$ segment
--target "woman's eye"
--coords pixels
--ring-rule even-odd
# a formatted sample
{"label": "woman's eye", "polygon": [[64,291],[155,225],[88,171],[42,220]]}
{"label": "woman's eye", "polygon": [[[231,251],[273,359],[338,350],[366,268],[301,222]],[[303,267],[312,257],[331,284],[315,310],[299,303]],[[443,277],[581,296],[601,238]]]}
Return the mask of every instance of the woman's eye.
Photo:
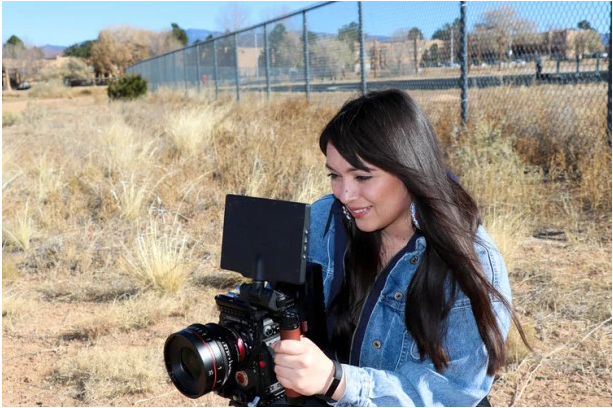
{"label": "woman's eye", "polygon": [[333,173],[329,173],[328,176],[331,180],[333,180],[337,178],[338,176],[338,175]]}
{"label": "woman's eye", "polygon": [[373,176],[356,176],[356,180],[359,182],[363,182],[368,180]]}

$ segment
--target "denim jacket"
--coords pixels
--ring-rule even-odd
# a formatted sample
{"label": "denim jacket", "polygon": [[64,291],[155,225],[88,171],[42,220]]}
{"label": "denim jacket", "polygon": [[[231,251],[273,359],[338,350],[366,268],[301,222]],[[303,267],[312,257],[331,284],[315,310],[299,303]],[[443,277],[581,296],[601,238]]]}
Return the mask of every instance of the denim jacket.
{"label": "denim jacket", "polygon": [[[486,375],[488,356],[478,331],[468,298],[460,290],[447,319],[447,334],[442,343],[450,359],[449,367],[439,374],[428,356],[422,361],[415,341],[406,328],[404,313],[407,288],[425,251],[426,243],[424,236],[416,234],[412,242],[391,261],[387,271],[382,272],[372,288],[365,304],[372,303],[364,308],[352,343],[351,364],[343,364],[346,380],[346,392],[335,405],[340,406],[474,406],[489,393],[494,377]],[[329,307],[334,288],[342,282],[344,248],[335,252],[335,244],[339,243],[340,213],[336,214],[335,207],[340,208],[338,201],[331,195],[326,195],[311,205],[310,239],[308,261],[322,266],[325,306]],[[475,247],[484,271],[498,291],[510,302],[511,292],[505,264],[500,253],[483,227],[479,227]],[[500,301],[494,301],[493,305],[502,334],[506,337],[510,324],[510,315]]]}

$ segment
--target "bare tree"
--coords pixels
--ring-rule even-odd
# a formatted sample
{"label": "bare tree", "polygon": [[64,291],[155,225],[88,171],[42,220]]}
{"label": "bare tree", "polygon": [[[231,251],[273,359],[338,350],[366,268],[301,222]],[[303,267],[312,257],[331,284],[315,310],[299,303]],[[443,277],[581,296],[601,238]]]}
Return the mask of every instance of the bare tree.
{"label": "bare tree", "polygon": [[107,28],[101,31],[96,42],[91,49],[91,61],[97,74],[116,76],[123,74],[128,66],[145,59],[180,48],[181,44],[172,34],[170,30],[159,32],[153,32],[148,30],[133,28],[124,24],[124,26]]}
{"label": "bare tree", "polygon": [[415,27],[411,29],[399,29],[392,33],[389,45],[389,58],[393,65],[389,68],[392,74],[396,75],[401,74],[406,74],[417,68],[417,62],[419,59],[419,49],[425,49],[426,42],[423,38],[423,35],[419,29]]}
{"label": "bare tree", "polygon": [[347,43],[343,41],[335,39],[319,39],[310,49],[310,61],[314,75],[323,77],[337,78],[343,75],[346,70],[352,69],[353,57],[352,53]]}
{"label": "bare tree", "polygon": [[12,86],[18,87],[26,82],[33,81],[35,77],[43,66],[43,54],[42,50],[36,47],[27,45],[22,42],[17,37],[13,36],[17,41],[7,41],[3,46],[3,66]]}
{"label": "bare tree", "polygon": [[579,30],[574,39],[575,55],[582,57],[590,55],[596,52],[604,51],[605,48],[603,44],[599,33],[592,29],[585,30]]}
{"label": "bare tree", "polygon": [[180,40],[176,38],[172,31],[168,30],[157,32],[158,33],[152,32],[150,33],[149,44],[149,50],[151,57],[158,55],[164,54],[171,51],[181,48],[183,46]]}
{"label": "bare tree", "polygon": [[63,79],[86,81],[91,80],[93,76],[85,59],[76,57],[68,57],[64,63],[60,66],[55,65],[51,65],[41,70],[39,74],[40,78],[45,81],[58,80],[65,80]]}
{"label": "bare tree", "polygon": [[96,72],[103,75],[115,76],[120,74],[126,67],[130,65],[132,58],[128,44],[122,41],[126,29],[125,25],[123,28],[115,29],[105,29],[100,32],[96,43],[92,45],[91,54],[92,62]]}
{"label": "bare tree", "polygon": [[480,21],[475,25],[475,29],[472,35],[480,44],[482,54],[492,59],[496,57],[500,65],[504,56],[512,50],[514,43],[525,43],[528,38],[533,38],[537,26],[535,22],[528,19],[523,18],[518,15],[516,9],[507,5],[502,5],[494,9],[486,10],[480,17]]}
{"label": "bare tree", "polygon": [[291,68],[296,68],[304,66],[303,62],[303,42],[299,33],[293,32],[286,32],[283,36],[277,49],[274,56],[275,61],[274,64],[275,66]]}
{"label": "bare tree", "polygon": [[227,32],[232,32],[237,31],[248,26],[250,18],[250,13],[247,8],[238,2],[231,1],[226,3],[225,7],[220,9],[218,17],[218,24],[220,25],[221,29]]}

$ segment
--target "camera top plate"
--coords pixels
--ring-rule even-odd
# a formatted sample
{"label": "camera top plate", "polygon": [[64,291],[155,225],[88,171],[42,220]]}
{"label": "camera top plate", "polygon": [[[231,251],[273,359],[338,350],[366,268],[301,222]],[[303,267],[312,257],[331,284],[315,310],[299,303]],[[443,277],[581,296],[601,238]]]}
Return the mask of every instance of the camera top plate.
{"label": "camera top plate", "polygon": [[258,281],[266,281],[274,283],[304,284],[305,277],[308,243],[308,232],[310,221],[310,204],[237,195],[226,195],[221,257],[221,268],[241,273],[245,277]]}

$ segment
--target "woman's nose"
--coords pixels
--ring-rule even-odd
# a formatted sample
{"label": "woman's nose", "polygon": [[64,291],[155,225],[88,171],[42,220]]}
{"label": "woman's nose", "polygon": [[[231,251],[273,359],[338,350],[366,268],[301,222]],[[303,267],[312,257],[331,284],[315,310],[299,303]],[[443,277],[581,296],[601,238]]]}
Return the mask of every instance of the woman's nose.
{"label": "woman's nose", "polygon": [[337,196],[339,199],[343,204],[347,204],[354,200],[356,197],[356,190],[354,186],[350,183],[348,182],[344,182],[338,187],[340,187]]}

